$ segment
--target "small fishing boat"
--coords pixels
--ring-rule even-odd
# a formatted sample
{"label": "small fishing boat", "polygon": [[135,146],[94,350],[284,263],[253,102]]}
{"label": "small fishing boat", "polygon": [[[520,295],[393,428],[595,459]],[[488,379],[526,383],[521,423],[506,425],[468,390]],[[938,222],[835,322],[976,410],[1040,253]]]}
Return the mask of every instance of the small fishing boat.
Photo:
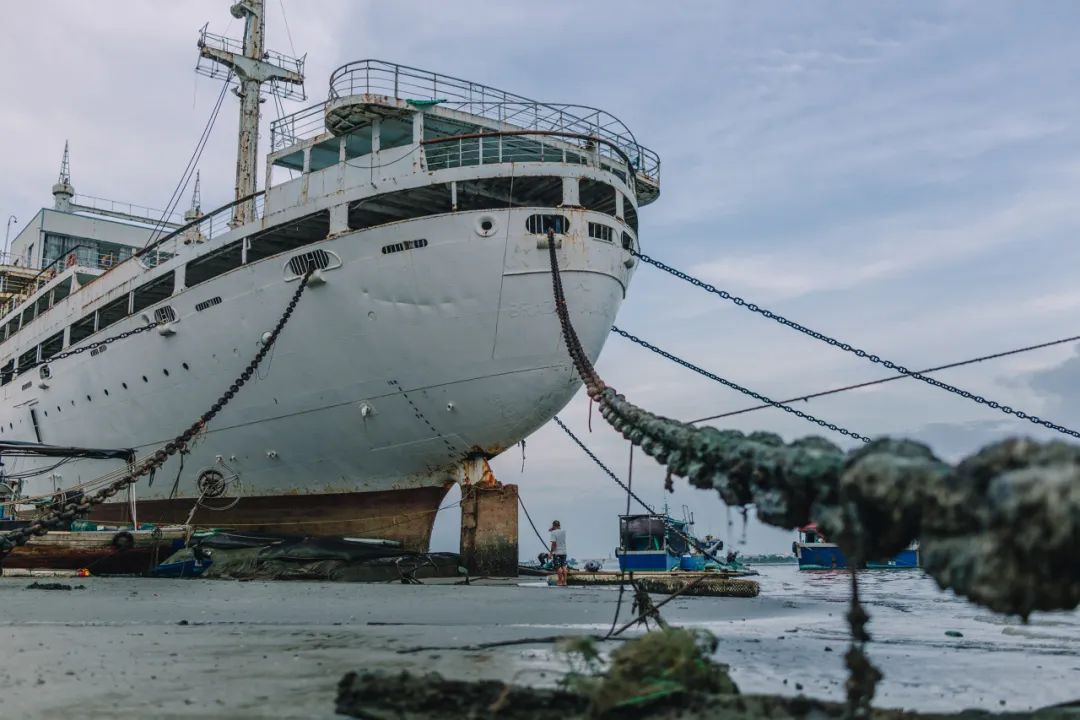
{"label": "small fishing boat", "polygon": [[[846,569],[848,565],[847,558],[835,543],[829,543],[814,523],[799,529],[799,536],[792,549],[798,560],[800,570],[819,570]],[[919,546],[917,540],[891,559],[869,561],[865,563],[865,569],[905,569],[918,568],[920,564]]]}
{"label": "small fishing boat", "polygon": [[720,557],[724,547],[723,541],[707,535],[703,541],[694,535],[693,514],[684,506],[684,518],[680,521],[666,512],[620,516],[620,545],[616,552],[621,572],[688,572],[721,571],[729,574],[756,575],[756,571],[751,570],[738,560],[735,552],[728,552],[726,556]]}

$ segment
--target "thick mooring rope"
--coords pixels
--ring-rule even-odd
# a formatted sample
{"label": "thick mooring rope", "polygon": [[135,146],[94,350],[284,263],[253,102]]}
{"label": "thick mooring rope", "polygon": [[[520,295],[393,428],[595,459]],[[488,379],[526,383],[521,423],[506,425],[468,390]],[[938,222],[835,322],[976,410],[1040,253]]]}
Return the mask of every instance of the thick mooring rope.
{"label": "thick mooring rope", "polygon": [[[567,350],[591,400],[599,404],[601,415],[623,436],[679,476],[685,477],[696,487],[716,490],[727,505],[754,505],[761,521],[789,529],[814,521],[853,560],[892,557],[918,538],[924,567],[938,584],[993,610],[1027,617],[1032,611],[1072,609],[1080,603],[1080,563],[1076,560],[1080,539],[1080,447],[1064,443],[1010,439],[988,446],[953,467],[938,459],[927,446],[912,441],[879,439],[846,453],[830,441],[814,436],[786,443],[777,435],[698,427],[653,414],[631,403],[603,382],[581,346],[569,316],[559,270],[554,233],[548,233],[548,246],[555,306]],[[856,715],[866,711],[879,675],[865,658],[865,614],[854,595],[850,621],[854,641],[849,654],[849,706]]]}

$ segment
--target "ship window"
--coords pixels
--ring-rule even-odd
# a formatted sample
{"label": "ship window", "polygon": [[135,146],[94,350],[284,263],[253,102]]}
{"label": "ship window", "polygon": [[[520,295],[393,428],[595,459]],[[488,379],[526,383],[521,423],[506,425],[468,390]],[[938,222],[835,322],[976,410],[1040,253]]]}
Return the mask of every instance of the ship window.
{"label": "ship window", "polygon": [[637,211],[633,204],[628,199],[624,199],[624,214],[626,223],[636,234],[638,231],[638,218]]}
{"label": "ship window", "polygon": [[383,150],[410,145],[413,140],[413,129],[411,117],[407,120],[390,117],[385,117],[380,124],[380,148]]}
{"label": "ship window", "polygon": [[613,216],[615,215],[616,191],[611,185],[587,178],[581,178],[579,185],[579,191],[580,205],[586,209],[603,213]]}
{"label": "ship window", "polygon": [[488,178],[457,182],[457,210],[464,211],[503,209],[514,206],[516,191],[513,186],[517,180],[510,178]]}
{"label": "ship window", "polygon": [[50,293],[47,292],[40,296],[35,302],[36,316],[40,316],[51,307],[50,300]]}
{"label": "ship window", "polygon": [[60,352],[63,347],[63,335],[65,334],[61,331],[47,339],[41,344],[41,357],[42,361],[47,361],[55,355]]}
{"label": "ship window", "polygon": [[589,235],[590,237],[608,242],[612,242],[613,232],[613,227],[599,223],[589,222],[588,227]]}
{"label": "ship window", "polygon": [[251,239],[247,255],[247,262],[251,263],[277,254],[295,249],[325,239],[329,232],[329,210],[325,210],[277,226]]}
{"label": "ship window", "polygon": [[20,328],[19,323],[19,317],[17,316],[5,325],[7,332],[5,333],[6,337],[10,337],[17,333]]}
{"label": "ship window", "polygon": [[10,383],[14,376],[15,359],[9,359],[0,369],[0,386]]}
{"label": "ship window", "polygon": [[621,242],[623,249],[630,251],[634,249],[634,245],[632,236],[626,232],[622,232],[621,237]]}
{"label": "ship window", "polygon": [[424,186],[365,198],[351,203],[349,207],[348,222],[350,229],[357,230],[393,222],[452,212],[451,192],[449,184],[442,183]]}
{"label": "ship window", "polygon": [[563,204],[563,188],[562,177],[556,176],[528,176],[514,178],[512,185],[512,201],[515,206],[555,207]]}
{"label": "ship window", "polygon": [[70,334],[69,345],[74,345],[89,336],[95,332],[95,314],[93,312],[71,325]]}
{"label": "ship window", "polygon": [[242,262],[242,239],[228,244],[219,249],[187,263],[186,270],[186,285],[190,288],[241,266]]}
{"label": "ship window", "polygon": [[569,219],[562,215],[550,214],[535,214],[528,217],[526,221],[526,227],[528,232],[536,234],[545,234],[552,230],[560,235],[569,231]]}
{"label": "ship window", "polygon": [[21,315],[21,327],[26,327],[35,317],[35,305],[32,304],[24,309]]}
{"label": "ship window", "polygon": [[133,291],[132,312],[137,312],[171,296],[173,292],[175,277],[174,271],[170,272],[146,283],[138,287]]}
{"label": "ship window", "polygon": [[104,329],[128,316],[128,296],[125,295],[104,306],[98,310],[98,330]]}
{"label": "ship window", "polygon": [[53,303],[54,305],[70,295],[72,278],[68,277],[52,289]]}
{"label": "ship window", "polygon": [[21,374],[31,369],[36,364],[38,348],[36,346],[19,355],[18,362],[18,374]]}

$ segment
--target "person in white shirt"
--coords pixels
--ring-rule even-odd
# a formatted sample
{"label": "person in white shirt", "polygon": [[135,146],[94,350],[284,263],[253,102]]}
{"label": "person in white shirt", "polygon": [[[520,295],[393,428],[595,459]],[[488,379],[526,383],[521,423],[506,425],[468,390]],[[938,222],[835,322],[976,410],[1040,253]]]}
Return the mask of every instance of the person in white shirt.
{"label": "person in white shirt", "polygon": [[551,544],[550,549],[554,569],[555,567],[557,578],[557,585],[561,587],[567,586],[567,562],[566,533],[561,527],[560,520],[554,520],[550,529],[550,540]]}

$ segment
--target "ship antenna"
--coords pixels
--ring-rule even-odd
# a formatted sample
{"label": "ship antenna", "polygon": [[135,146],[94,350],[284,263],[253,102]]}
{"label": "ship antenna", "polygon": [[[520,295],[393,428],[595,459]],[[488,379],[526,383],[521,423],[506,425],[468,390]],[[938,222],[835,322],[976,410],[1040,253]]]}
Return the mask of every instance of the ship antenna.
{"label": "ship antenna", "polygon": [[[245,20],[243,43],[210,33],[205,25],[201,30],[198,45],[200,52],[196,72],[208,77],[237,82],[236,93],[241,99],[235,187],[235,199],[240,200],[254,194],[257,190],[258,138],[262,84],[269,83],[268,93],[282,98],[304,100],[304,59],[264,50],[265,18],[265,0],[240,0],[231,6],[230,11],[234,18]],[[239,226],[256,219],[254,199],[236,204],[233,214],[233,226]]]}
{"label": "ship antenna", "polygon": [[196,175],[190,208],[184,215],[185,223],[189,223],[202,217],[201,204],[201,184],[200,171],[196,171]]}
{"label": "ship antenna", "polygon": [[54,206],[56,210],[64,212],[72,212],[72,199],[74,198],[75,192],[71,183],[69,155],[69,143],[65,139],[65,144],[60,171],[57,183],[53,186],[52,191],[55,201]]}

